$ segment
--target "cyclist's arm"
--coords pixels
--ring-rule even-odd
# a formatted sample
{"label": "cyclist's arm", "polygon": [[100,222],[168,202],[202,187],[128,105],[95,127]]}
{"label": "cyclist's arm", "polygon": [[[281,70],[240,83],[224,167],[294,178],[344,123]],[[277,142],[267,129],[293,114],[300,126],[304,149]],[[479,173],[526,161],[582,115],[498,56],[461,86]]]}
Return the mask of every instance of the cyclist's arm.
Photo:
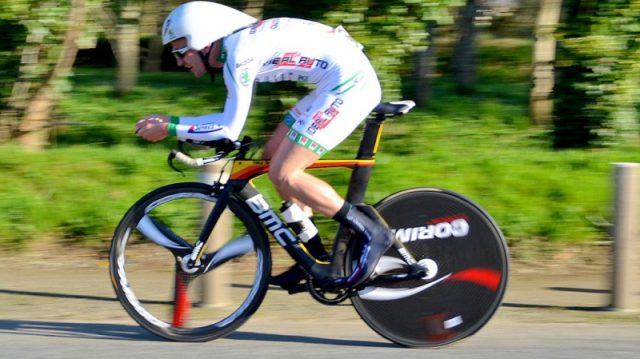
{"label": "cyclist's arm", "polygon": [[233,59],[228,59],[223,70],[223,76],[228,93],[223,112],[193,117],[172,117],[168,128],[169,134],[174,135],[181,139],[188,139],[200,141],[212,141],[227,138],[233,140],[237,140],[244,126],[249,110],[253,93],[253,84],[257,70],[256,64],[250,63],[246,66],[237,67]]}

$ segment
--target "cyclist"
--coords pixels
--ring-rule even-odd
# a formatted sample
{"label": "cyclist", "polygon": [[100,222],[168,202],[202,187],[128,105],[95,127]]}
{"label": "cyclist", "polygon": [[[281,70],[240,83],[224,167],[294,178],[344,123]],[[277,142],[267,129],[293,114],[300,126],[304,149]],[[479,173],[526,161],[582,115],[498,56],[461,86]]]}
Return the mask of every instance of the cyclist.
{"label": "cyclist", "polygon": [[[187,68],[198,78],[221,68],[228,93],[223,112],[194,117],[153,115],[145,117],[136,123],[136,135],[154,143],[174,134],[180,139],[194,141],[237,140],[246,120],[252,98],[254,82],[298,81],[315,85],[314,89],[296,104],[274,131],[264,150],[264,157],[271,160],[269,176],[283,200],[295,203],[304,208],[308,207],[347,226],[363,241],[362,255],[353,273],[340,285],[355,287],[370,277],[383,253],[392,245],[392,233],[386,226],[343,199],[329,184],[307,173],[305,169],[345,139],[381,100],[381,88],[375,72],[359,44],[340,27],[335,29],[315,22],[289,18],[277,18],[261,21],[224,5],[202,1],[195,1],[180,5],[170,13],[163,24],[162,33],[164,45],[170,44],[178,65]],[[305,273],[295,267],[272,279],[272,283],[287,288],[299,282]],[[327,257],[316,231],[302,238],[305,247],[316,258]]]}

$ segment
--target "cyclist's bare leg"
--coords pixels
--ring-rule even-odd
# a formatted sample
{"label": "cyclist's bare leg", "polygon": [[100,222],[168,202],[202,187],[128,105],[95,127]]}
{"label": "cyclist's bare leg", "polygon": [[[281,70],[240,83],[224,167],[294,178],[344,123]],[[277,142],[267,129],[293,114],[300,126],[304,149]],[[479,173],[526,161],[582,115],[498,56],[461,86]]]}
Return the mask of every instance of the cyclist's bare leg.
{"label": "cyclist's bare leg", "polygon": [[315,162],[319,156],[307,149],[285,138],[272,158],[269,173],[269,177],[284,200],[296,198],[316,211],[326,216],[334,219],[354,230],[363,238],[367,249],[362,251],[362,255],[357,266],[350,276],[336,285],[341,286],[355,287],[363,283],[373,272],[380,258],[388,248],[392,245],[393,235],[386,227],[347,202],[326,182],[305,172],[305,169]]}
{"label": "cyclist's bare leg", "polygon": [[[283,160],[273,160],[278,150],[284,144],[293,144],[287,139],[286,135],[289,129],[285,124],[281,123],[276,129],[265,147],[263,154],[263,158],[272,160],[270,171],[274,171],[277,167],[281,171],[291,171],[288,164],[282,166]],[[270,280],[271,284],[278,285],[285,289],[290,290],[305,277],[305,273],[296,265],[294,265],[279,275],[272,276]],[[329,255],[324,248],[320,236],[316,234],[304,244],[308,251],[316,258],[321,260],[328,259]],[[292,192],[287,191],[288,195],[281,193],[282,198],[289,201],[293,201],[301,207],[307,216],[312,217],[313,213],[312,209],[297,198],[294,194],[289,194]],[[313,163],[318,157],[308,150],[307,153],[314,156],[304,160],[304,163]],[[294,171],[303,171],[308,165],[303,167]],[[299,146],[295,146],[301,149],[307,150]],[[283,151],[289,151],[286,147]],[[280,152],[285,154],[288,152]]]}
{"label": "cyclist's bare leg", "polygon": [[[286,142],[291,142],[287,140],[286,135],[290,128],[285,123],[280,123],[274,131],[271,137],[264,147],[262,158],[266,160],[271,159],[278,149],[280,145]],[[298,204],[309,217],[313,217],[313,212],[311,208],[294,197],[291,197],[287,199]]]}
{"label": "cyclist's bare leg", "polygon": [[327,183],[320,179],[305,172],[305,169],[318,160],[319,156],[307,149],[288,140],[284,139],[278,147],[272,158],[269,173],[269,177],[276,187],[282,198],[286,200],[297,200],[310,207],[314,210],[330,218],[334,216],[344,204],[342,197]]}
{"label": "cyclist's bare leg", "polygon": [[280,123],[273,132],[270,138],[264,147],[263,152],[262,158],[266,160],[271,159],[277,150],[280,144],[285,140],[287,132],[290,130],[287,125],[283,123]]}

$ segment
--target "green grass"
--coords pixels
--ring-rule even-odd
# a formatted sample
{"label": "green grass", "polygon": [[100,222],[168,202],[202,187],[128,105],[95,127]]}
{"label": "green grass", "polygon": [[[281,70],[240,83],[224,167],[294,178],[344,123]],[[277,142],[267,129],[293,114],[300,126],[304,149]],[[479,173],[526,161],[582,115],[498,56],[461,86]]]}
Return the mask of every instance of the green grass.
{"label": "green grass", "polygon": [[[586,243],[606,238],[605,229],[592,224],[593,219],[611,220],[612,194],[612,162],[640,162],[640,145],[632,145],[590,150],[553,151],[549,147],[544,130],[530,127],[527,111],[528,85],[512,73],[482,70],[480,74],[479,87],[472,96],[456,96],[447,78],[438,81],[434,104],[387,123],[367,197],[368,202],[375,202],[396,191],[414,187],[442,187],[459,192],[474,200],[495,217],[513,249],[544,243]],[[75,90],[61,104],[61,120],[72,124],[57,128],[51,148],[39,153],[28,153],[13,145],[0,145],[0,246],[17,248],[44,239],[53,239],[71,243],[105,246],[118,222],[129,206],[145,193],[163,184],[196,179],[198,174],[191,172],[184,177],[167,168],[165,158],[174,141],[150,145],[133,136],[133,127],[136,120],[148,114],[194,115],[221,110],[225,95],[220,83],[211,84],[207,79],[194,80],[189,73],[142,74],[137,89],[120,98],[113,93],[113,71],[103,69],[79,69],[74,78]],[[260,138],[267,127],[264,119],[272,102],[263,88],[259,92],[244,133]],[[354,134],[327,158],[351,158],[360,135]],[[348,171],[336,170],[322,175],[344,194]],[[277,204],[273,190],[268,189],[268,197]],[[264,177],[257,184],[269,187]]]}
{"label": "green grass", "polygon": [[0,149],[3,159],[0,163],[3,179],[0,183],[0,190],[3,194],[0,204],[0,243],[19,245],[41,239],[52,238],[75,243],[95,243],[104,241],[127,209],[143,193],[161,185],[181,178],[165,170],[163,154],[158,151],[124,145],[108,147],[79,145],[48,150],[42,153],[27,153],[13,146],[4,146]]}

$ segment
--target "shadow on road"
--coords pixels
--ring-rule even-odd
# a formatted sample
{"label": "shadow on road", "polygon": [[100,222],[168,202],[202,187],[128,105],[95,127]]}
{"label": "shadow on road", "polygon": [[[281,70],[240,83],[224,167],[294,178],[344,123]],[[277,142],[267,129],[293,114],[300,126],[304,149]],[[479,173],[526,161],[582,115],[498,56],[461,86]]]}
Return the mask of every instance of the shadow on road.
{"label": "shadow on road", "polygon": [[[27,296],[56,298],[67,299],[81,299],[99,301],[117,301],[117,298],[111,297],[88,295],[46,292],[26,291],[0,289],[0,294]],[[503,302],[501,306],[513,308],[550,309],[561,309],[573,311],[605,311],[610,310],[610,306],[562,306],[541,304],[523,303],[513,303]],[[603,294],[610,293],[610,290],[593,289],[583,288],[551,287],[547,290],[566,292],[586,293],[595,294]],[[167,302],[163,302],[148,301],[148,303],[161,304],[168,304]]]}
{"label": "shadow on road", "polygon": [[109,297],[89,295],[85,295],[62,293],[43,292],[33,291],[10,290],[4,289],[0,289],[0,294],[17,295],[23,296],[44,297],[54,298],[71,299],[82,299],[100,301],[117,301],[117,297]]}
{"label": "shadow on road", "polygon": [[[534,304],[512,303],[502,303],[502,306],[506,307],[517,308],[546,309],[560,309],[574,311],[596,312],[599,311],[607,311],[611,310],[611,306],[566,306],[548,305]],[[583,288],[557,287],[549,287],[546,289],[553,291],[593,294],[607,294],[612,292],[610,290]]]}
{"label": "shadow on road", "polygon": [[134,325],[113,324],[91,323],[74,323],[43,321],[0,320],[0,334],[11,334],[31,336],[41,336],[61,338],[109,339],[150,341],[158,341],[159,339],[146,331],[142,328]]}
{"label": "shadow on road", "polygon": [[[96,339],[167,342],[136,325],[100,323],[93,323],[17,320],[0,320],[0,334],[35,336],[62,338]],[[237,331],[229,335],[224,339],[238,341],[254,341],[315,344],[362,347],[396,347],[391,343],[364,341],[307,336],[241,331]],[[18,290],[0,289],[0,295],[9,295],[33,297],[42,297],[62,299],[78,299],[92,301],[117,302],[116,297],[76,294]],[[573,311],[593,312],[610,310],[609,306],[566,306],[526,303],[504,302],[503,307],[530,309],[555,309]],[[546,290],[562,292],[569,292],[599,294],[605,294],[610,291],[596,289],[559,287],[550,287]]]}
{"label": "shadow on road", "polygon": [[532,309],[556,309],[574,311],[592,312],[603,311],[608,311],[612,309],[608,306],[595,306],[591,307],[587,306],[566,306],[548,305],[534,304],[512,303],[502,303],[503,307],[515,308]]}
{"label": "shadow on road", "polygon": [[397,347],[397,345],[390,343],[352,340],[338,339],[333,339],[295,335],[287,335],[277,334],[261,333],[237,331],[225,337],[226,339],[237,340],[255,341],[276,342],[301,343],[304,344],[318,344],[342,346],[371,347]]}
{"label": "shadow on road", "polygon": [[[6,334],[60,338],[120,340],[139,341],[169,342],[149,333],[139,326],[134,325],[99,323],[69,323],[63,322],[41,321],[0,320],[0,334]],[[339,339],[305,336],[250,332],[237,331],[224,338],[229,340],[246,341],[256,341],[311,344],[364,347],[396,347],[390,343]]]}

